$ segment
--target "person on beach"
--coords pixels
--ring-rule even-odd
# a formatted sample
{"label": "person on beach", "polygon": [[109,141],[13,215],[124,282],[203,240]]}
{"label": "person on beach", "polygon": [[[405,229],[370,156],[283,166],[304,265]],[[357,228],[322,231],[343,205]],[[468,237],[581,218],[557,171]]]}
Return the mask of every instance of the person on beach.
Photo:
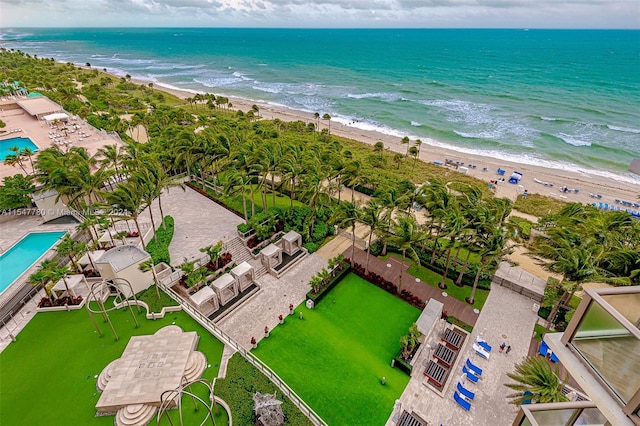
{"label": "person on beach", "polygon": [[499,348],[500,348],[500,352],[503,352],[506,346],[506,342],[502,342],[502,343]]}
{"label": "person on beach", "polygon": [[507,346],[506,350],[506,354],[508,354],[511,350],[511,346],[509,346],[511,345]]}

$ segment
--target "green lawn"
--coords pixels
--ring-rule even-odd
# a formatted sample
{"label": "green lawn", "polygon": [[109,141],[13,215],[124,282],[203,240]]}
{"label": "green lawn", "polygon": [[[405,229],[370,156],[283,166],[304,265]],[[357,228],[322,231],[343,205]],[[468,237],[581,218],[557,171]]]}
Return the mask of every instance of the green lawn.
{"label": "green lawn", "polygon": [[[301,305],[295,311],[303,310],[304,319],[300,320],[296,314],[286,318],[285,323],[272,330],[270,337],[262,340],[254,353],[270,366],[326,421],[332,425],[345,424],[380,425],[385,423],[392,411],[395,400],[400,396],[409,380],[408,375],[390,367],[391,360],[400,348],[399,338],[408,332],[409,327],[419,317],[419,310],[352,274],[348,274],[312,311]],[[381,385],[381,379],[384,375],[387,384]]]}
{"label": "green lawn", "polygon": [[[108,325],[97,317],[97,322],[105,337],[99,338],[86,311],[82,311],[38,313],[18,336],[18,341],[11,344],[0,355],[0,422],[3,426],[42,425],[52,426],[87,425],[113,425],[113,416],[95,417],[95,407],[100,395],[96,389],[96,377],[107,364],[121,355],[131,336],[152,334],[160,328],[174,322],[185,331],[196,331],[200,337],[197,349],[205,354],[210,365],[202,377],[212,380],[217,374],[224,345],[183,312],[170,313],[163,319],[152,321],[144,319],[144,313],[137,316],[140,327],[136,329],[129,312],[117,310],[109,314],[120,339],[116,341]],[[191,410],[187,410],[184,420],[191,420],[186,424],[199,424],[203,410],[194,418]],[[216,424],[227,424],[222,417]]]}
{"label": "green lawn", "polygon": [[[405,257],[405,262],[411,265],[407,271],[409,274],[434,287],[438,287],[439,282],[441,281],[442,275],[435,272],[421,265],[417,264],[411,259]],[[447,278],[446,281],[447,289],[445,291],[451,296],[458,300],[465,302],[465,298],[470,296],[472,288],[467,286],[458,287],[451,279]],[[488,296],[489,292],[490,291],[478,288],[476,290],[473,307],[481,310]],[[385,256],[382,256],[381,259],[386,259],[390,256],[392,256],[402,260],[402,255],[397,253],[390,253]]]}

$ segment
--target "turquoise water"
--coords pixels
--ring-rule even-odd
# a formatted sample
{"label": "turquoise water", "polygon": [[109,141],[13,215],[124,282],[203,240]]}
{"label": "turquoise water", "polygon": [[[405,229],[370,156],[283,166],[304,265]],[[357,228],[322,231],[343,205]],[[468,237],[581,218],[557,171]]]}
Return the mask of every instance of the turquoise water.
{"label": "turquoise water", "polygon": [[592,172],[611,177],[640,182],[626,170],[632,158],[640,157],[640,30],[424,30],[218,29],[118,29],[36,29],[2,30],[3,45],[41,56],[102,68],[120,75],[126,74],[161,85],[238,96],[332,116],[335,121],[398,136],[408,136],[462,151],[483,154],[525,163]]}
{"label": "turquoise water", "polygon": [[29,148],[34,152],[38,151],[38,147],[32,142],[30,138],[26,137],[14,137],[12,138],[0,140],[0,161],[4,161],[8,155],[14,154],[14,152],[10,151],[9,148],[16,146],[20,148],[20,149]]}
{"label": "turquoise water", "polygon": [[0,293],[4,290],[19,277],[34,263],[39,259],[66,233],[64,232],[36,232],[28,234],[0,256]]}

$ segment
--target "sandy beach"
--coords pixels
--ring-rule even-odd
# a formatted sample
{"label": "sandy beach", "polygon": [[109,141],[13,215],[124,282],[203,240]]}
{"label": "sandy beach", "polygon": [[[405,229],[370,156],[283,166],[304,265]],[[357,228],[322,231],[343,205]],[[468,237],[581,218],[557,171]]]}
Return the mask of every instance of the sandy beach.
{"label": "sandy beach", "polygon": [[[568,202],[580,202],[588,204],[601,202],[616,205],[613,200],[618,199],[633,202],[640,202],[640,184],[627,182],[590,174],[515,163],[491,157],[468,154],[434,145],[427,140],[423,140],[419,158],[426,162],[438,161],[443,162],[448,159],[476,165],[475,169],[468,167],[466,173],[487,182],[505,177],[506,182],[497,185],[496,196],[515,200],[519,190],[525,189],[529,192],[559,198]],[[332,134],[372,145],[381,140],[388,150],[405,154],[407,145],[401,144],[400,138],[373,131],[369,131],[332,121],[330,125]],[[227,96],[235,109],[246,111],[250,110],[252,105],[258,105],[260,109],[260,116],[265,119],[279,119],[283,121],[294,121],[299,120],[316,123],[313,114],[232,96]],[[155,85],[154,89],[165,91],[183,99],[194,96],[192,92]],[[521,188],[516,185],[508,183],[508,177],[515,171],[522,173]],[[325,120],[320,120],[320,129],[327,128],[329,123]],[[497,171],[499,167],[506,171],[505,176],[498,176]],[[578,191],[562,192],[562,186]],[[589,194],[600,194],[602,198],[592,198]],[[536,180],[553,184],[553,186],[537,183]],[[149,83],[144,81],[136,81],[139,85]]]}

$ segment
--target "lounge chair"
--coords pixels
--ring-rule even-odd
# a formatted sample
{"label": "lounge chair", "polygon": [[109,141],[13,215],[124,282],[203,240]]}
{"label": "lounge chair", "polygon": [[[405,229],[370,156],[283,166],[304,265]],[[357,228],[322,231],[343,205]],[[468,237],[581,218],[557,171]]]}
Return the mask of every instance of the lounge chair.
{"label": "lounge chair", "polygon": [[471,403],[469,402],[459,395],[457,391],[455,391],[453,396],[454,400],[463,408],[467,411],[469,411],[471,407]]}
{"label": "lounge chair", "polygon": [[475,397],[475,393],[467,389],[458,381],[457,384],[457,389],[459,393],[469,400],[473,400]]}
{"label": "lounge chair", "polygon": [[475,365],[467,358],[466,363],[466,367],[470,370],[475,374],[481,377],[483,370]]}
{"label": "lounge chair", "polygon": [[473,344],[473,348],[479,355],[488,360],[490,356],[489,352],[485,351],[482,347],[475,343]]}
{"label": "lounge chair", "polygon": [[465,367],[467,366],[463,366],[462,369],[462,370],[464,374],[468,380],[474,383],[477,383],[479,379],[479,377],[474,374]]}
{"label": "lounge chair", "polygon": [[490,352],[492,349],[492,347],[483,339],[479,336],[476,338],[477,342],[485,351]]}

